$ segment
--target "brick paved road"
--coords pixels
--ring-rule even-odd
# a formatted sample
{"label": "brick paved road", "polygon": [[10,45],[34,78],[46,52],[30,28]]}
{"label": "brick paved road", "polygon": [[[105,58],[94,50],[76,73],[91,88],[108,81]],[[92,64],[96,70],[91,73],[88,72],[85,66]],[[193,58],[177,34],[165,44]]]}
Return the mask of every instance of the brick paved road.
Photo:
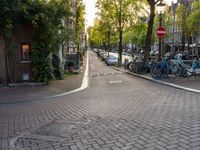
{"label": "brick paved road", "polygon": [[158,84],[118,72],[109,67],[105,66],[93,53],[90,53],[90,77],[89,88],[78,93],[45,101],[11,105],[0,105],[0,149],[5,150],[74,150],[84,150],[140,150],[200,150],[200,99],[198,94],[191,93]]}

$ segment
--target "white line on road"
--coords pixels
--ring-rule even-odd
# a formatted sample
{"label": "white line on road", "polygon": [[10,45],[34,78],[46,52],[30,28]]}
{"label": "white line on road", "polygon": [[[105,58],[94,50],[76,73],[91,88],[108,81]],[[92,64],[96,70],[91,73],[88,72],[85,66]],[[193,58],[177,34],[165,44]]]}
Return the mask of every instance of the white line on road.
{"label": "white line on road", "polygon": [[88,78],[89,74],[89,56],[88,55],[89,55],[87,51],[87,56],[86,68],[83,79],[82,83],[80,88],[67,92],[51,96],[47,97],[45,97],[46,99],[50,98],[54,98],[68,95],[74,93],[78,92],[87,88],[88,86],[88,82],[89,82]]}
{"label": "white line on road", "polygon": [[122,83],[122,81],[121,80],[118,80],[114,81],[110,81],[108,82],[112,84],[115,83]]}

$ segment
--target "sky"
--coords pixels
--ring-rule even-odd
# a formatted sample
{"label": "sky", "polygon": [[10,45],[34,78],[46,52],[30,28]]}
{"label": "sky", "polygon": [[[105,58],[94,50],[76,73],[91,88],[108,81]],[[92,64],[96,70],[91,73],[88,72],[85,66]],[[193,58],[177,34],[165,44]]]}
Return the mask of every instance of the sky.
{"label": "sky", "polygon": [[86,26],[92,26],[93,25],[93,21],[95,18],[95,13],[97,12],[97,8],[96,10],[95,5],[97,0],[83,0],[83,3],[86,7],[86,18],[85,16],[86,22]]}
{"label": "sky", "polygon": [[[97,0],[83,0],[83,3],[86,7],[86,17],[85,15],[86,23],[87,28],[88,26],[92,26],[93,24],[93,22],[95,18],[95,13],[97,12],[97,8],[96,10],[95,5]],[[168,5],[171,4],[172,0],[164,0]],[[173,0],[175,1],[177,0]]]}

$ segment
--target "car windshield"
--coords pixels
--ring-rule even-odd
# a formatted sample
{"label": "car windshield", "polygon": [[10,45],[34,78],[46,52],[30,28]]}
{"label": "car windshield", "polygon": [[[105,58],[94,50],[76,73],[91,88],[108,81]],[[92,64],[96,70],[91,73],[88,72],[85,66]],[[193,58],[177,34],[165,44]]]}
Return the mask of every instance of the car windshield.
{"label": "car windshield", "polygon": [[115,57],[110,57],[109,59],[113,60],[117,60],[119,58]]}

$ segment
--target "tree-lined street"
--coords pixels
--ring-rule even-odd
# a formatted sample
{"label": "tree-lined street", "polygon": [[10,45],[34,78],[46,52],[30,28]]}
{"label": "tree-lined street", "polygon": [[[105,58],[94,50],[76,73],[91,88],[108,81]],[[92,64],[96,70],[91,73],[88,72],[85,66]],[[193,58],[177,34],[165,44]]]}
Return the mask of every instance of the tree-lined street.
{"label": "tree-lined street", "polygon": [[200,0],[82,0],[0,0],[0,150],[200,150],[200,58]]}
{"label": "tree-lined street", "polygon": [[8,105],[1,105],[0,116],[1,149],[4,150],[10,149],[21,150],[37,149],[41,150],[60,149],[66,150],[78,149],[82,150],[91,149],[115,149],[113,150],[122,149],[138,150],[151,149],[164,149],[168,150],[177,149],[185,149],[196,150],[200,148],[200,121],[199,123],[200,109],[199,94],[196,94],[180,90],[128,75],[117,71],[105,65],[97,58],[93,52],[90,52],[89,57],[90,62],[89,69],[89,87],[83,91],[66,96],[51,99],[45,101]]}

